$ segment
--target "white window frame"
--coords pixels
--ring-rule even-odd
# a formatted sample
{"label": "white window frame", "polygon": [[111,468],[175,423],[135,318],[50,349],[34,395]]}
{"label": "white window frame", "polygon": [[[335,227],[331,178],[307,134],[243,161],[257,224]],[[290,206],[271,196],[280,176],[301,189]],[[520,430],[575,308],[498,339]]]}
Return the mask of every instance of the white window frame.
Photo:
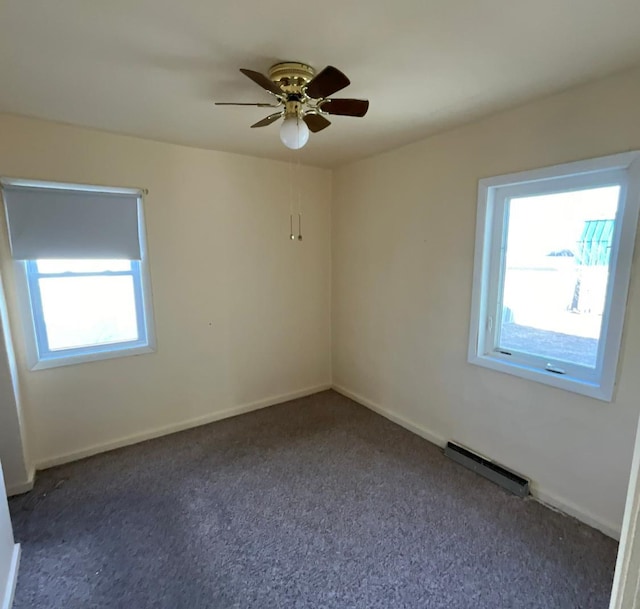
{"label": "white window frame", "polygon": [[[475,254],[468,357],[470,363],[605,401],[612,401],[614,391],[640,206],[640,150],[534,170],[487,178],[479,180]],[[619,205],[615,225],[610,261],[610,271],[596,370],[562,361],[518,353],[509,353],[497,350],[495,332],[501,323],[501,290],[507,220],[505,212],[506,202],[513,197],[530,196],[610,185],[621,184]]]}
{"label": "white window frame", "polygon": [[141,190],[134,189],[102,187],[19,180],[12,180],[11,183],[45,188],[52,187],[112,193],[134,194],[138,195],[138,211],[141,260],[132,262],[132,267],[138,266],[133,272],[135,282],[139,281],[136,297],[136,311],[139,325],[144,324],[145,335],[141,340],[91,346],[78,349],[74,348],[64,349],[46,353],[40,353],[37,328],[43,321],[38,318],[38,306],[34,301],[29,286],[28,261],[17,260],[13,261],[19,307],[25,341],[26,362],[29,370],[34,371],[95,361],[151,353],[156,350],[150,276],[147,257],[145,227]]}

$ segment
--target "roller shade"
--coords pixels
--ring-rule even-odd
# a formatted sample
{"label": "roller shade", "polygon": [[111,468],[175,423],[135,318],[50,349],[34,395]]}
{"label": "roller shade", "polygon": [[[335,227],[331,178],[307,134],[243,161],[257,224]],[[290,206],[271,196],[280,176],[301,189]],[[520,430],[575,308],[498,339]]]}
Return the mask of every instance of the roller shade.
{"label": "roller shade", "polygon": [[52,259],[141,259],[141,252],[139,235],[138,192],[105,192],[57,188],[21,186],[8,184],[3,186],[12,257],[21,260]]}

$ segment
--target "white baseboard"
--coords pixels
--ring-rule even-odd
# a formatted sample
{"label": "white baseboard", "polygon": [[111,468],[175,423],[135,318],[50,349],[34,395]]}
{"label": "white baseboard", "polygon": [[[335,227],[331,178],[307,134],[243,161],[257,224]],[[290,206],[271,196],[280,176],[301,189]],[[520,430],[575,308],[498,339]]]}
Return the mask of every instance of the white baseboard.
{"label": "white baseboard", "polygon": [[6,487],[6,492],[9,497],[25,493],[33,489],[35,478],[35,468],[32,468],[26,481],[10,485]]}
{"label": "white baseboard", "polygon": [[18,574],[18,570],[20,559],[20,544],[15,544],[12,555],[11,564],[4,590],[3,595],[1,609],[11,609],[13,603]]}
{"label": "white baseboard", "polygon": [[606,535],[618,541],[620,540],[621,532],[620,527],[611,522],[604,521],[571,502],[543,489],[538,488],[537,485],[533,484],[531,490],[532,497],[542,504],[553,510],[572,517],[600,531]]}
{"label": "white baseboard", "polygon": [[344,396],[364,406],[423,438],[440,447],[446,446],[446,440],[438,434],[422,426],[412,422],[400,415],[391,411],[368,399],[339,385],[334,385],[333,389]]}
{"label": "white baseboard", "polygon": [[331,384],[327,383],[312,387],[234,407],[202,416],[145,431],[112,441],[99,444],[60,455],[46,458],[36,462],[36,469],[41,470],[71,462],[97,454],[177,432],[211,423],[223,419],[243,414],[270,406],[311,395],[331,388]]}
{"label": "white baseboard", "polygon": [[[548,491],[533,482],[531,486],[531,496],[545,506],[575,518],[588,525],[617,540],[620,540],[620,528],[614,523],[602,520],[571,502]],[[413,422],[398,414],[366,398],[339,385],[334,385],[333,390],[379,414],[440,447],[445,447],[447,439],[433,431]]]}

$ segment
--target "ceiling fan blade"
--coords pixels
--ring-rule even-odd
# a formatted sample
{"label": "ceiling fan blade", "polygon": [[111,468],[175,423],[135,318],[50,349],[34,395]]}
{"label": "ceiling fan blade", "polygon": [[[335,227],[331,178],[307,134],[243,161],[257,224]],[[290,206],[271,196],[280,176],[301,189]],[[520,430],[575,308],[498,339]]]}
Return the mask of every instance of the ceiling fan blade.
{"label": "ceiling fan blade", "polygon": [[347,99],[331,99],[323,102],[320,107],[322,111],[329,114],[359,117],[363,117],[367,113],[369,106],[369,100]]}
{"label": "ceiling fan blade", "polygon": [[310,81],[306,88],[307,95],[312,98],[325,98],[346,87],[350,84],[350,80],[339,70],[332,66],[327,66]]}
{"label": "ceiling fan blade", "polygon": [[251,124],[251,128],[255,128],[262,127],[269,125],[274,122],[281,117],[284,113],[280,112],[279,113],[275,113],[268,116],[252,125]]}
{"label": "ceiling fan blade", "polygon": [[311,132],[316,133],[329,126],[331,122],[323,116],[316,114],[307,114],[302,118],[308,127]]}
{"label": "ceiling fan blade", "polygon": [[222,106],[246,106],[269,107],[278,107],[279,104],[257,103],[246,103],[224,102],[214,102],[215,105]]}
{"label": "ceiling fan blade", "polygon": [[257,84],[266,90],[276,95],[282,95],[282,91],[280,87],[266,76],[258,72],[252,70],[246,69],[241,68],[240,71]]}

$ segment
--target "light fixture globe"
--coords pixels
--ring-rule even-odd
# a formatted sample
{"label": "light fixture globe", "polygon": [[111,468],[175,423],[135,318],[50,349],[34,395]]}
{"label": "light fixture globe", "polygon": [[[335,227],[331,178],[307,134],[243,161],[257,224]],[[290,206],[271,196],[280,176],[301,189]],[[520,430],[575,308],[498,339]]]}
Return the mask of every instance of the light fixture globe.
{"label": "light fixture globe", "polygon": [[295,150],[302,148],[308,141],[309,137],[309,130],[305,122],[296,115],[288,115],[284,120],[280,128],[280,138],[283,144],[290,149]]}

